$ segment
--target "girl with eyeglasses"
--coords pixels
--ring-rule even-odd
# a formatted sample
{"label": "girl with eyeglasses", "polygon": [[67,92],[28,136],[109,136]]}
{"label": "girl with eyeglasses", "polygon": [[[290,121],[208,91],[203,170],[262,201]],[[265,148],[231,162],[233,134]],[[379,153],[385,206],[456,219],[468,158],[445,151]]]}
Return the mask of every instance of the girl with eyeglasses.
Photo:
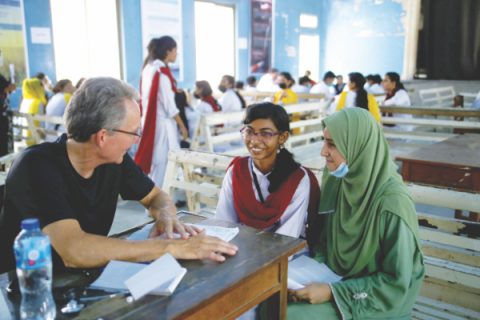
{"label": "girl with eyeglasses", "polygon": [[289,136],[289,119],[284,107],[266,102],[252,105],[247,108],[244,123],[245,127],[241,131],[244,142],[250,154],[249,156],[235,158],[230,165],[224,178],[216,212],[219,219],[243,223],[255,228],[294,237],[305,236],[305,227],[308,211],[315,212],[318,204],[319,192],[318,182],[313,173],[295,161],[292,154],[283,147]]}

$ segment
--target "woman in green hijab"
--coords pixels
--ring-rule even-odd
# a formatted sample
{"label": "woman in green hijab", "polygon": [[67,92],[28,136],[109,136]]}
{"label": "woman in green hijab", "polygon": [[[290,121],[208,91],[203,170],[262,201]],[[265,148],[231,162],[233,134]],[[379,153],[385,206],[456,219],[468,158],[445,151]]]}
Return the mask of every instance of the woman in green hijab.
{"label": "woman in green hijab", "polygon": [[[423,257],[420,248],[415,207],[389,154],[389,149],[381,128],[367,111],[360,108],[349,108],[336,113],[324,120],[324,131],[325,143],[320,154],[326,158],[326,167],[323,174],[319,214],[311,218],[308,238],[311,252],[317,261],[326,263],[329,268],[343,277],[342,281],[333,284],[313,283],[302,289],[290,292],[295,302],[288,305],[288,319],[410,319],[413,305],[419,292],[424,274]],[[323,221],[317,229],[315,219]]]}

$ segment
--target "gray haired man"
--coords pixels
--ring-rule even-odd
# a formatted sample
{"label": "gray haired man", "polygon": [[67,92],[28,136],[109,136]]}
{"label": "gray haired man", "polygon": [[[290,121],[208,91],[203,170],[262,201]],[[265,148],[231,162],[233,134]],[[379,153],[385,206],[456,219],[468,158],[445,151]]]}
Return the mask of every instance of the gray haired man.
{"label": "gray haired man", "polygon": [[[235,255],[237,247],[221,240],[203,235],[198,230],[184,225],[177,220],[175,207],[168,195],[156,187],[152,181],[142,173],[126,152],[141,137],[141,120],[136,91],[126,83],[112,78],[93,78],[87,80],[72,98],[65,115],[65,123],[68,134],[61,136],[56,142],[37,145],[26,149],[13,165],[6,182],[5,205],[0,217],[0,273],[14,268],[12,246],[15,235],[19,232],[21,219],[32,217],[39,218],[42,230],[50,237],[54,252],[54,268],[64,267],[83,268],[103,266],[111,260],[142,261],[153,260],[167,252],[178,258],[187,259],[202,259],[207,258],[217,261],[224,261],[224,255]],[[118,195],[127,200],[137,200],[148,209],[152,217],[156,220],[151,239],[136,242],[106,237],[114,217]],[[170,239],[174,231],[181,233],[183,240],[162,240],[152,237],[165,232]]]}

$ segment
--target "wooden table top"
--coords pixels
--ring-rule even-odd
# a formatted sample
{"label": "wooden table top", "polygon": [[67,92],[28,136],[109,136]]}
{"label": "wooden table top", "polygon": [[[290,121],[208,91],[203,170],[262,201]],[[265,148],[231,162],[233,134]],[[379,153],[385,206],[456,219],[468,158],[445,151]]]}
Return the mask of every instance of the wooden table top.
{"label": "wooden table top", "polygon": [[[230,242],[240,247],[237,256],[228,257],[225,262],[220,263],[204,260],[200,261],[182,260],[178,262],[188,270],[185,276],[176,289],[173,295],[166,297],[150,295],[132,303],[127,303],[125,298],[113,298],[104,300],[91,304],[79,314],[79,318],[94,319],[101,317],[105,319],[137,319],[150,318],[155,315],[160,318],[170,319],[176,317],[205,303],[212,300],[223,291],[229,290],[257,272],[282,259],[295,253],[303,248],[305,244],[303,240],[261,231],[248,227],[239,225],[240,233]],[[70,275],[54,276],[54,292],[60,288],[85,286],[93,280],[77,274]],[[228,227],[232,227],[237,225],[228,222],[191,216],[181,219],[187,222],[197,222]],[[0,286],[5,296],[6,273],[0,276]],[[61,314],[58,309],[64,306],[57,303],[57,319],[67,319],[71,318]],[[18,300],[10,297],[6,300],[11,304],[18,304]]]}
{"label": "wooden table top", "polygon": [[480,134],[467,134],[463,135],[458,135],[440,142],[435,143],[418,149],[410,153],[403,155],[398,155],[395,160],[434,163],[439,163],[448,165],[461,166],[473,168],[480,168]]}

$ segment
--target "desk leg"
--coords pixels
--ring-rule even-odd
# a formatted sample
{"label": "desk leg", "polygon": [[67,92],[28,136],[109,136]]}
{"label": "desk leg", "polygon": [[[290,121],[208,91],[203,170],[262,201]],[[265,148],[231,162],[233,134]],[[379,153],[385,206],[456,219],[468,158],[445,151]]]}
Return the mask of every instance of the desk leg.
{"label": "desk leg", "polygon": [[266,300],[266,304],[267,312],[269,319],[276,319],[285,320],[287,315],[287,288],[288,266],[288,256],[281,259],[278,265],[279,269],[279,273],[280,279],[279,278],[280,286],[280,291],[275,293]]}

